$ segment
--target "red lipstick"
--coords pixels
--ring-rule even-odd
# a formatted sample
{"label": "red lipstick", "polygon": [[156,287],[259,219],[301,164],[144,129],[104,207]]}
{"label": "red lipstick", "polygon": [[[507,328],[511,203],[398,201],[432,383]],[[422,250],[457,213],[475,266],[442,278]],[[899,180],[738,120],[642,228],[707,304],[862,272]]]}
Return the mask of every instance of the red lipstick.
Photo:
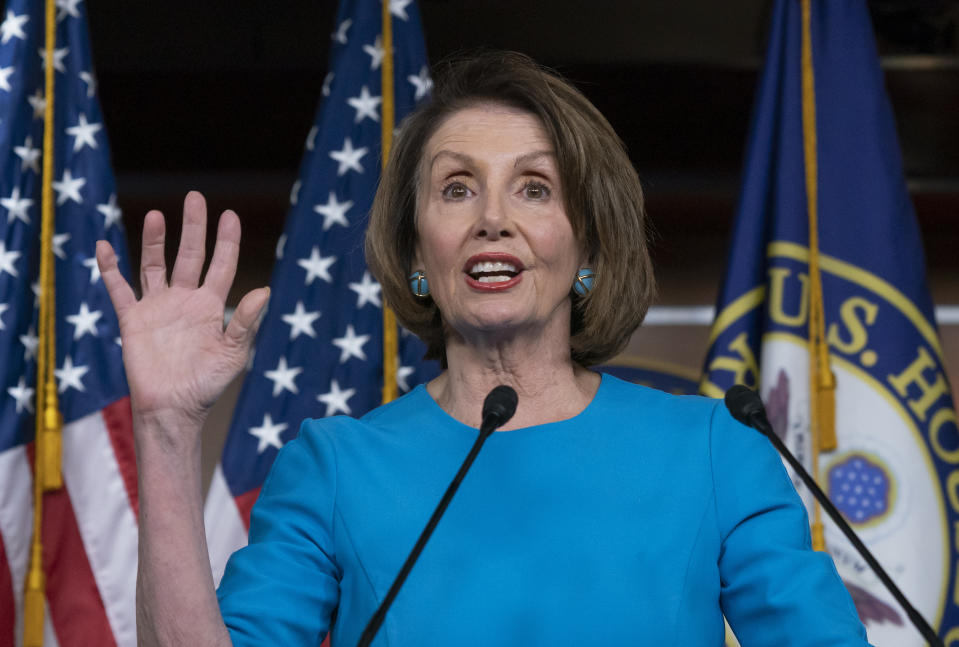
{"label": "red lipstick", "polygon": [[[467,283],[472,289],[483,292],[498,292],[510,289],[520,283],[525,266],[518,258],[510,254],[499,252],[488,252],[475,255],[469,258],[463,268]],[[509,279],[490,282],[481,280],[484,276],[509,276]],[[485,271],[474,271],[474,267],[483,264],[501,264]],[[502,265],[511,266],[503,269]]]}

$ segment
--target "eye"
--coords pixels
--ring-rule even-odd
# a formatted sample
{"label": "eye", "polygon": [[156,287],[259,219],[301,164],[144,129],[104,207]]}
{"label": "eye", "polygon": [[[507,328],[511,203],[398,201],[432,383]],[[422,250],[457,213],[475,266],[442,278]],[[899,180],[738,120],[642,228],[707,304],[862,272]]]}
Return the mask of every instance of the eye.
{"label": "eye", "polygon": [[459,181],[452,181],[445,186],[442,191],[442,195],[446,198],[452,200],[462,200],[470,196],[472,192],[470,190],[465,184]]}
{"label": "eye", "polygon": [[545,184],[541,182],[530,180],[524,184],[522,191],[525,197],[534,200],[545,200],[549,198],[551,194],[550,188]]}

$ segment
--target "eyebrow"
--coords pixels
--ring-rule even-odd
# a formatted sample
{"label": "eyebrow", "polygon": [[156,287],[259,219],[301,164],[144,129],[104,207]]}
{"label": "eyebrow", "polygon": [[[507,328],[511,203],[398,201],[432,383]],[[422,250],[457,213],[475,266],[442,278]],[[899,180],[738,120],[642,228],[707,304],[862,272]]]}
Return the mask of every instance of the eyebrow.
{"label": "eyebrow", "polygon": [[[430,169],[432,169],[438,159],[442,157],[450,157],[467,166],[473,162],[473,158],[466,154],[444,149],[436,153],[430,161]],[[542,150],[526,153],[517,157],[514,163],[514,168],[526,164],[543,157],[555,157],[555,153],[550,150]]]}

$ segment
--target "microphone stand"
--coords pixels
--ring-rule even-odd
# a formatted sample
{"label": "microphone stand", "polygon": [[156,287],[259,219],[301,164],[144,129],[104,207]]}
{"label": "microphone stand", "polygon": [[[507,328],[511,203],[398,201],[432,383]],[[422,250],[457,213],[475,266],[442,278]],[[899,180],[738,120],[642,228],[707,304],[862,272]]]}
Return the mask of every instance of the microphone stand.
{"label": "microphone stand", "polygon": [[[512,416],[516,406],[516,395],[511,388],[500,386],[493,390],[484,404],[484,417],[478,436],[465,460],[454,477],[396,577],[387,594],[367,624],[358,642],[356,647],[368,647],[385,619],[386,614],[442,516],[445,512],[462,481],[478,454],[483,444],[495,429],[502,425]],[[489,411],[490,397],[500,389],[508,389],[513,394],[506,399],[512,398],[512,408],[504,407],[508,412],[500,410]]]}
{"label": "microphone stand", "polygon": [[768,421],[764,408],[758,394],[742,385],[736,385],[727,391],[725,400],[727,407],[735,418],[765,435],[791,466],[827,513],[901,606],[915,627],[931,647],[944,647],[943,643],[923,617],[912,605],[837,509],[816,482],[780,439]]}

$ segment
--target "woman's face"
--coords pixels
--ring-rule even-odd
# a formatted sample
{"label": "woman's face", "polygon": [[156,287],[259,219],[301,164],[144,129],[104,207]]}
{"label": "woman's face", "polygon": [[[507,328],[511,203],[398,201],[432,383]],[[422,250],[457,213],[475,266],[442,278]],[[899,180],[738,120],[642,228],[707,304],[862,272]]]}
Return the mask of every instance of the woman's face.
{"label": "woman's face", "polygon": [[569,336],[570,306],[569,295],[575,272],[586,260],[565,211],[563,194],[554,149],[538,118],[529,113],[496,104],[486,104],[457,111],[444,121],[425,145],[418,199],[417,228],[418,237],[413,268],[426,271],[431,293],[446,323],[466,339],[478,334],[510,335],[524,331],[538,334],[548,329]]}

